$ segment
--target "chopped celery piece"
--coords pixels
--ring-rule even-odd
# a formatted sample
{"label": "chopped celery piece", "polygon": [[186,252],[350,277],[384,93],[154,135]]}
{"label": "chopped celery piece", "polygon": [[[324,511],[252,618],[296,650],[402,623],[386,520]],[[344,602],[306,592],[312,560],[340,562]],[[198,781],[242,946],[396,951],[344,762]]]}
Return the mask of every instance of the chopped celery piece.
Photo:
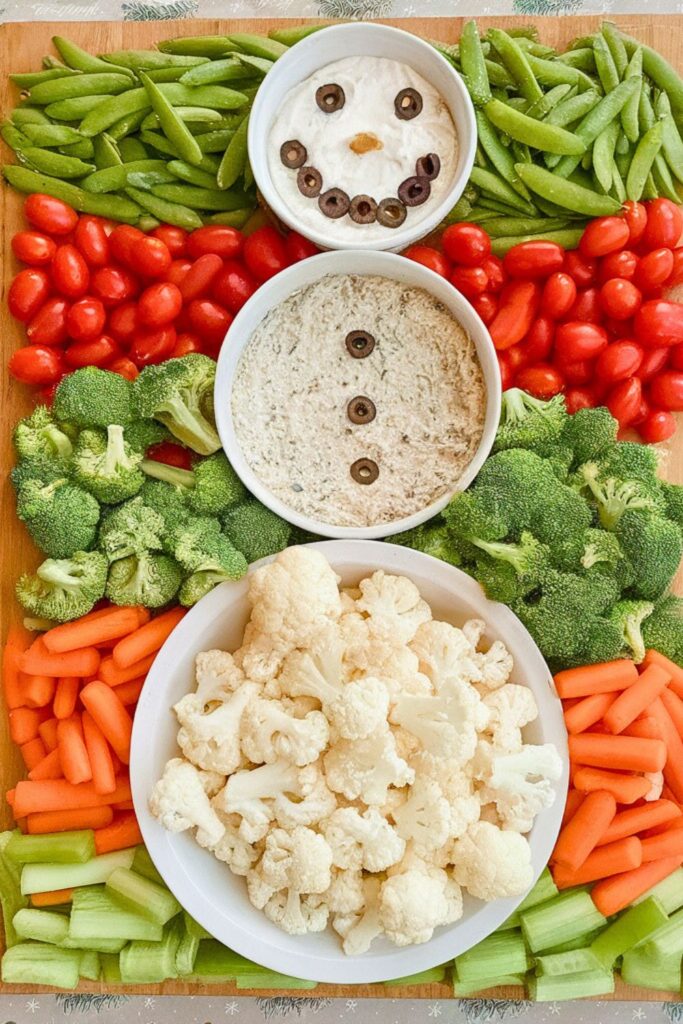
{"label": "chopped celery piece", "polygon": [[683,909],[673,914],[664,924],[648,937],[647,945],[652,947],[660,956],[664,957],[676,955],[683,956]]}
{"label": "chopped celery piece", "polygon": [[64,948],[71,949],[76,949],[97,952],[103,954],[118,954],[128,940],[120,938],[99,937],[79,938],[75,938],[69,935],[60,945]]}
{"label": "chopped celery piece", "polygon": [[9,984],[46,985],[57,988],[72,989],[78,985],[82,952],[74,950],[66,950],[52,945],[35,942],[26,942],[13,946],[3,954],[1,967],[2,981]]}
{"label": "chopped celery piece", "polygon": [[0,833],[0,903],[4,928],[5,944],[8,948],[13,946],[19,941],[13,925],[13,918],[18,911],[27,907],[28,901],[21,893],[20,882],[21,878],[19,866],[5,855],[5,850],[14,833],[8,831]]}
{"label": "chopped celery piece", "polygon": [[130,868],[134,857],[134,847],[106,854],[93,858],[85,864],[60,864],[44,863],[28,864],[23,867],[21,878],[21,890],[24,894],[76,887],[97,885],[105,882],[111,873],[118,867]]}
{"label": "chopped celery piece", "polygon": [[100,953],[100,961],[103,980],[108,984],[121,984],[120,958],[119,954],[105,953]]}
{"label": "chopped celery piece", "polygon": [[25,908],[18,911],[13,920],[13,924],[17,935],[24,939],[47,942],[54,944],[61,944],[68,934],[69,928],[69,918],[59,913],[30,908]]}
{"label": "chopped celery piece", "polygon": [[33,835],[14,833],[6,848],[6,854],[18,863],[37,863],[41,864],[62,863],[66,864],[86,862],[93,859],[96,854],[93,830],[78,831],[39,835]]}
{"label": "chopped celery piece", "polygon": [[485,990],[505,986],[523,986],[525,983],[525,974],[519,974],[521,975],[497,976],[487,979],[481,978],[470,984],[466,984],[454,977],[453,981],[454,995],[459,996],[466,997]]}
{"label": "chopped celery piece", "polygon": [[568,941],[549,948],[545,950],[543,955],[550,954],[564,953],[590,946],[591,944],[603,930],[603,928],[598,928],[586,933],[584,933]]}
{"label": "chopped celery piece", "polygon": [[193,918],[185,911],[183,911],[183,915],[186,929],[189,934],[201,940],[204,939],[209,939],[213,937]]}
{"label": "chopped celery piece", "polygon": [[534,886],[524,898],[515,912],[513,912],[499,928],[498,931],[519,926],[522,912],[548,900],[558,895],[559,891],[547,866],[542,872]]}
{"label": "chopped celery piece", "polygon": [[236,989],[290,989],[305,990],[317,987],[317,982],[292,977],[267,970],[252,963],[252,971],[242,975],[238,975],[236,979]]}
{"label": "chopped celery piece", "polygon": [[615,961],[627,951],[651,936],[663,925],[668,922],[668,918],[656,897],[651,897],[644,902],[629,908],[604,929],[591,945],[591,949],[600,962],[601,966],[606,969],[612,969]]}
{"label": "chopped celery piece", "polygon": [[677,954],[663,957],[654,951],[648,943],[626,952],[623,957],[620,973],[622,978],[625,983],[655,990],[679,992],[681,988],[681,956]]}
{"label": "chopped celery piece", "polygon": [[133,941],[123,949],[120,955],[120,963],[121,979],[123,983],[138,984],[157,983],[176,976],[176,956],[183,932],[182,918],[178,918],[169,922],[164,928],[161,941]]}
{"label": "chopped celery piece", "polygon": [[454,962],[459,980],[467,985],[480,978],[523,973],[529,968],[530,962],[525,942],[521,932],[517,929],[494,933],[466,952],[455,958]]}
{"label": "chopped celery piece", "polygon": [[180,904],[166,887],[150,880],[126,868],[117,868],[107,879],[106,888],[118,900],[138,913],[162,926],[181,911]]}
{"label": "chopped celery piece", "polygon": [[100,977],[101,969],[99,954],[92,950],[82,951],[80,966],[80,977],[87,980],[98,981]]}
{"label": "chopped celery piece", "polygon": [[135,912],[125,909],[105,890],[104,885],[78,890],[74,893],[70,921],[70,936],[83,939],[102,936],[104,931],[113,939],[142,939],[146,941],[160,941],[162,937],[162,927]]}
{"label": "chopped celery piece", "polygon": [[146,847],[141,845],[136,848],[132,866],[132,870],[150,880],[163,885],[163,879],[154,865]]}
{"label": "chopped celery piece", "polygon": [[388,986],[406,986],[440,982],[444,980],[446,969],[444,964],[412,975],[401,977],[383,982]]}
{"label": "chopped celery piece", "polygon": [[535,1001],[557,1001],[580,998],[613,993],[615,986],[614,974],[610,971],[594,970],[558,976],[545,975],[540,977],[530,976],[527,980],[527,987],[529,998]]}
{"label": "chopped celery piece", "polygon": [[200,941],[199,937],[189,932],[185,925],[184,930],[176,955],[176,971],[179,976],[191,974],[193,971],[199,947]]}
{"label": "chopped celery piece", "polygon": [[201,941],[192,976],[193,980],[206,980],[211,981],[230,980],[235,978],[239,970],[250,964],[246,959],[235,953],[214,939],[206,939]]}
{"label": "chopped celery piece", "polygon": [[524,936],[531,951],[535,953],[541,952],[606,923],[606,919],[596,908],[589,894],[582,891],[571,890],[522,913],[521,918]]}
{"label": "chopped celery piece", "polygon": [[667,915],[683,907],[683,868],[679,867],[670,875],[658,883],[635,901],[633,905],[638,905],[650,897],[656,897]]}
{"label": "chopped celery piece", "polygon": [[544,955],[536,958],[536,973],[540,976],[559,976],[589,971],[602,970],[602,965],[594,953],[588,947],[568,952]]}

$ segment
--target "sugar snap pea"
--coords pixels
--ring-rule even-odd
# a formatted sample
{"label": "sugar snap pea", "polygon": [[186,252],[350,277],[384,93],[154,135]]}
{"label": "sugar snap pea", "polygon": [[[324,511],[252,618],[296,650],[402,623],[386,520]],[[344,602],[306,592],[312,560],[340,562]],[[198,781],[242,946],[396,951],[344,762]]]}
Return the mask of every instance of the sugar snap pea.
{"label": "sugar snap pea", "polygon": [[145,130],[141,130],[139,136],[142,143],[149,147],[151,146],[159,152],[164,154],[169,157],[174,158],[178,155],[174,146],[165,136],[158,133]]}
{"label": "sugar snap pea", "polygon": [[[621,122],[626,138],[633,143],[637,142],[640,134],[638,113],[640,100],[640,90],[632,95],[622,109],[620,115]],[[642,47],[638,47],[634,52],[629,61],[624,76],[627,79],[633,78],[642,79]]]}
{"label": "sugar snap pea", "polygon": [[160,198],[198,210],[217,211],[238,209],[248,205],[249,199],[241,192],[206,189],[180,183],[155,186],[152,193]]}
{"label": "sugar snap pea", "polygon": [[[74,122],[86,117],[91,112],[99,108],[111,98],[104,95],[75,97],[51,103],[45,107],[45,111],[48,116],[55,120]],[[112,102],[123,102],[119,98],[115,97]]]}
{"label": "sugar snap pea", "polygon": [[596,178],[600,186],[605,193],[609,192],[612,186],[613,178],[614,153],[620,128],[618,122],[614,121],[600,133],[593,146],[593,167]]}
{"label": "sugar snap pea", "polygon": [[121,119],[142,110],[147,111],[151,105],[150,98],[145,88],[140,87],[132,89],[120,96],[105,98],[85,115],[80,125],[80,129],[84,135],[91,137],[109,129]]}
{"label": "sugar snap pea", "polygon": [[658,192],[652,173],[650,173],[647,177],[644,188],[643,187],[642,198],[645,200],[651,200],[658,197]]}
{"label": "sugar snap pea", "polygon": [[[179,106],[174,108],[177,115],[185,122],[189,124],[195,124],[206,126],[203,130],[211,130],[211,125],[222,121],[220,112],[204,107],[187,107]],[[140,126],[144,130],[157,130],[160,126],[159,119],[157,113],[153,111],[145,116]]]}
{"label": "sugar snap pea", "polygon": [[516,83],[520,93],[531,103],[542,97],[542,90],[531,68],[528,56],[523,51],[513,37],[503,30],[492,28],[487,35],[500,57],[502,62]]}
{"label": "sugar snap pea", "polygon": [[629,200],[637,201],[642,197],[654,160],[662,145],[662,123],[658,121],[647,130],[638,143],[630,165],[625,184],[627,196]]}
{"label": "sugar snap pea", "polygon": [[587,73],[592,73],[596,71],[594,52],[592,46],[574,50],[570,50],[564,53],[556,55],[556,61]]}
{"label": "sugar snap pea", "polygon": [[51,150],[30,146],[23,150],[24,156],[35,169],[51,176],[67,179],[77,179],[94,171],[94,165],[87,163],[73,156],[67,156]]}
{"label": "sugar snap pea", "polygon": [[584,141],[572,133],[547,122],[538,121],[508,107],[494,98],[486,104],[485,111],[490,121],[500,130],[505,132],[512,138],[546,152],[561,154],[583,154],[586,148]]}
{"label": "sugar snap pea", "polygon": [[129,163],[135,160],[142,160],[147,159],[149,155],[143,143],[139,139],[128,136],[121,140],[118,146],[119,154],[123,163]]}
{"label": "sugar snap pea", "polygon": [[574,182],[564,180],[551,172],[537,165],[518,164],[516,169],[520,177],[530,190],[558,206],[591,217],[617,214],[622,207],[618,201],[609,196],[603,196]]}
{"label": "sugar snap pea", "polygon": [[12,122],[4,122],[0,128],[0,134],[7,145],[17,153],[21,153],[32,145],[30,138],[20,129],[15,126]]}
{"label": "sugar snap pea", "polygon": [[179,37],[162,41],[157,44],[159,50],[164,53],[181,55],[205,57],[211,59],[220,58],[229,51],[238,48],[230,40],[228,36],[220,35],[206,36]]}
{"label": "sugar snap pea", "polygon": [[[631,78],[623,81],[611,92],[602,97],[596,105],[588,112],[575,129],[576,136],[587,146],[593,143],[602,130],[610,124],[620,114],[621,110],[630,97],[639,90],[640,85],[637,79]],[[576,167],[580,161],[576,156],[566,156],[558,164],[555,173],[563,177],[568,177]]]}
{"label": "sugar snap pea", "polygon": [[519,214],[520,210],[490,197],[483,192],[478,201],[480,206],[500,216],[511,217]]}
{"label": "sugar snap pea", "polygon": [[531,105],[525,112],[527,116],[542,119],[552,110],[554,106],[567,96],[571,92],[573,87],[566,83],[561,83],[551,88],[544,94],[542,98]]}
{"label": "sugar snap pea", "polygon": [[177,82],[181,80],[187,69],[184,67],[180,67],[170,66],[172,67],[155,68],[147,69],[146,73],[151,80],[157,83],[166,83]]}
{"label": "sugar snap pea", "polygon": [[103,169],[112,166],[116,166],[122,163],[120,153],[116,145],[106,133],[103,133],[92,140],[95,164],[97,169]]}
{"label": "sugar snap pea", "polygon": [[200,149],[204,154],[217,153],[223,153],[227,147],[234,134],[235,129],[221,129],[196,136],[197,141]]}
{"label": "sugar snap pea", "polygon": [[127,195],[139,206],[156,217],[162,222],[174,225],[191,232],[202,225],[202,219],[195,211],[181,204],[164,200],[151,192],[129,187],[126,191]]}
{"label": "sugar snap pea", "polygon": [[544,217],[540,218],[520,217],[497,217],[487,220],[486,230],[491,238],[505,237],[513,235],[530,235],[540,232],[555,230],[567,227],[570,222],[566,219]]}
{"label": "sugar snap pea", "polygon": [[214,189],[217,187],[216,175],[180,160],[171,160],[167,165],[172,177],[200,187]]}
{"label": "sugar snap pea", "polygon": [[462,71],[466,81],[473,103],[478,106],[484,106],[491,98],[491,93],[489,76],[476,23],[470,20],[466,22],[463,28],[460,41],[460,55]]}
{"label": "sugar snap pea", "polygon": [[683,119],[683,80],[679,74],[663,56],[649,46],[642,45],[639,41],[620,31],[627,53],[630,57],[637,47],[642,46],[643,70],[657,87],[667,92],[676,120]]}
{"label": "sugar snap pea", "polygon": [[220,224],[234,227],[239,229],[243,227],[253,214],[254,212],[253,208],[246,208],[232,211],[225,211],[212,214],[205,218],[206,223],[211,224]]}
{"label": "sugar snap pea", "polygon": [[661,150],[656,155],[653,162],[652,175],[657,189],[658,195],[668,198],[675,203],[680,204],[682,198],[678,194],[667,163]]}
{"label": "sugar snap pea", "polygon": [[107,128],[107,132],[114,142],[119,142],[133,133],[139,128],[146,115],[146,108],[142,108],[122,117]]}
{"label": "sugar snap pea", "polygon": [[544,118],[545,123],[565,127],[578,121],[597,105],[600,100],[600,96],[597,91],[588,91],[569,97],[559,102]]}
{"label": "sugar snap pea", "polygon": [[611,92],[619,83],[620,77],[609,47],[603,35],[597,33],[593,42],[593,48],[597,72],[605,93]]}
{"label": "sugar snap pea", "polygon": [[17,107],[12,113],[11,118],[15,125],[20,128],[28,124],[45,126],[50,124],[49,118],[46,115],[43,110],[37,108],[25,107]]}
{"label": "sugar snap pea", "polygon": [[176,177],[168,168],[168,165],[161,170],[155,171],[129,171],[127,175],[126,187],[133,187],[147,191],[151,191],[155,185],[166,184],[178,181]]}
{"label": "sugar snap pea", "polygon": [[570,66],[561,64],[559,62],[539,58],[528,54],[528,59],[531,69],[539,82],[545,86],[555,86],[561,84],[575,85],[583,90],[594,88],[594,82],[586,73]]}
{"label": "sugar snap pea", "polygon": [[195,164],[201,161],[202,153],[195,139],[186,126],[160,88],[141,72],[140,77],[151,103],[153,110],[157,114],[163,133],[175,149],[180,158],[191,164]]}
{"label": "sugar snap pea", "polygon": [[230,40],[244,53],[274,61],[288,51],[289,47],[271,38],[264,37],[248,33],[236,33],[229,36]]}
{"label": "sugar snap pea", "polygon": [[175,83],[160,84],[158,88],[171,104],[186,106],[206,106],[218,110],[237,110],[248,104],[248,96],[244,93],[219,85],[188,87],[179,82]]}
{"label": "sugar snap pea", "polygon": [[180,81],[187,86],[197,86],[238,79],[244,76],[244,66],[233,55],[224,59],[216,60],[184,71]]}
{"label": "sugar snap pea", "polygon": [[[85,73],[111,73],[113,69],[111,64],[89,53],[70,40],[60,36],[54,36],[52,40],[55,47],[68,67]],[[117,66],[116,71],[127,75],[132,79],[133,75],[130,70]]]}
{"label": "sugar snap pea", "polygon": [[62,200],[79,212],[97,215],[128,223],[135,224],[140,214],[140,206],[128,198],[114,195],[99,195],[91,194],[68,182],[14,164],[3,167],[3,173],[7,181],[19,191],[26,193],[43,193]]}
{"label": "sugar snap pea", "polygon": [[160,226],[162,222],[157,218],[148,213],[142,213],[138,221],[137,227],[142,231],[147,233],[152,231],[156,228]]}
{"label": "sugar snap pea", "polygon": [[[485,57],[484,60],[484,66],[491,88],[502,89],[510,89],[514,87],[514,81],[504,66]],[[469,87],[469,79],[468,81],[468,89]]]}
{"label": "sugar snap pea", "polygon": [[567,249],[577,248],[583,233],[584,227],[575,227],[548,231],[532,234],[519,235],[492,239],[491,245],[492,253],[497,256],[502,257],[514,246],[531,241],[552,241]]}
{"label": "sugar snap pea", "polygon": [[[473,167],[470,177],[471,182],[477,187],[483,191],[495,201],[503,203],[514,210],[533,215],[535,211],[532,203],[521,196],[502,178],[490,171],[479,168]],[[521,177],[516,167],[516,178]]]}
{"label": "sugar snap pea", "polygon": [[663,127],[662,134],[662,149],[669,168],[679,182],[683,183],[683,142],[678,129],[671,113],[671,108],[668,96],[665,92],[660,92],[655,105],[656,115],[661,119]]}
{"label": "sugar snap pea", "polygon": [[613,174],[612,191],[619,202],[623,204],[627,199],[625,186],[615,158],[613,162]]}
{"label": "sugar snap pea", "polygon": [[68,68],[51,68],[38,72],[18,73],[9,75],[10,80],[18,87],[23,90],[30,90],[40,84],[67,77],[77,76],[78,72]]}
{"label": "sugar snap pea", "polygon": [[148,158],[129,162],[94,171],[82,181],[82,188],[88,192],[101,193],[115,192],[125,187],[128,180],[128,175],[132,172],[143,172],[163,170],[166,166],[166,161]]}
{"label": "sugar snap pea", "polygon": [[209,58],[197,56],[177,55],[164,53],[158,50],[121,50],[99,55],[106,64],[114,64],[120,67],[128,68],[136,73],[149,69],[163,68],[171,66],[188,68],[206,62]]}
{"label": "sugar snap pea", "polygon": [[519,96],[506,96],[502,100],[505,104],[515,110],[525,113],[527,110],[529,105],[527,100],[523,97]]}
{"label": "sugar snap pea", "polygon": [[603,22],[601,28],[601,32],[609,49],[619,78],[624,77],[628,62],[628,58],[623,40],[620,35],[615,25],[609,22]]}
{"label": "sugar snap pea", "polygon": [[238,179],[244,170],[247,159],[247,141],[249,118],[246,117],[235,132],[226,149],[220,164],[216,177],[218,188],[222,190],[230,188]]}
{"label": "sugar snap pea", "polygon": [[317,24],[312,24],[275,29],[271,30],[268,34],[270,38],[288,47],[293,46],[302,39],[315,32],[328,26]]}
{"label": "sugar snap pea", "polygon": [[255,183],[255,180],[251,163],[247,152],[244,169],[243,177],[244,189],[250,190]]}
{"label": "sugar snap pea", "polygon": [[33,145],[43,148],[47,148],[68,145],[82,141],[82,137],[79,131],[67,125],[26,123],[21,127]]}
{"label": "sugar snap pea", "polygon": [[197,165],[198,168],[214,175],[217,173],[220,163],[220,159],[216,156],[204,152],[201,163]]}
{"label": "sugar snap pea", "polygon": [[618,134],[615,150],[616,154],[623,155],[628,154],[631,148],[631,144],[623,129]]}
{"label": "sugar snap pea", "polygon": [[97,95],[117,95],[131,88],[131,80],[124,75],[112,73],[110,74],[79,74],[36,85],[30,92],[31,102],[40,105],[45,105],[62,100],[79,97]]}
{"label": "sugar snap pea", "polygon": [[59,147],[60,152],[68,156],[78,157],[78,159],[89,160],[94,159],[94,146],[90,139],[85,138],[78,142]]}
{"label": "sugar snap pea", "polygon": [[45,55],[42,59],[42,67],[47,70],[54,69],[63,69],[67,67],[65,63],[52,55]]}
{"label": "sugar snap pea", "polygon": [[238,61],[246,71],[250,71],[257,75],[263,76],[269,72],[273,66],[274,61],[248,54],[237,53],[236,57]]}

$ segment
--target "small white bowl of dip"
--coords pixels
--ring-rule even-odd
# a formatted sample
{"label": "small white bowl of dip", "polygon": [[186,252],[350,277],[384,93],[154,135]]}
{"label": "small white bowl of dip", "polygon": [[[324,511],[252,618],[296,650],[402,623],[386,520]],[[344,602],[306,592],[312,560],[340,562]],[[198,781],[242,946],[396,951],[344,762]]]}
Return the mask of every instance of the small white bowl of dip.
{"label": "small white bowl of dip", "polygon": [[[459,74],[432,46],[410,33],[380,24],[356,23],[328,27],[305,38],[277,61],[259,89],[250,116],[248,140],[250,163],[262,197],[281,221],[324,249],[366,249],[399,251],[433,231],[457,202],[466,186],[474,160],[477,133],[473,104]],[[322,196],[342,190],[341,205],[334,210],[336,194],[322,204],[337,216],[321,213],[316,188]],[[393,226],[375,221],[360,223],[352,217],[372,216],[372,201],[383,207],[378,213]],[[280,154],[282,145],[296,141],[301,150],[288,150],[289,158]],[[439,159],[437,165],[417,162],[435,153]],[[401,185],[406,204],[395,206]],[[339,213],[350,200],[351,211]],[[311,169],[315,176],[298,176]],[[309,190],[303,195],[298,182]]]}
{"label": "small white bowl of dip", "polygon": [[[454,495],[472,482],[492,449],[500,415],[501,385],[497,358],[489,333],[473,307],[449,282],[417,262],[386,252],[335,251],[301,261],[265,283],[239,311],[219,354],[215,388],[215,417],[224,452],[247,488],[272,511],[304,530],[324,537],[378,539],[414,528],[439,513]],[[419,338],[427,323],[427,339],[446,337],[432,329],[431,312],[453,324],[452,359],[443,363],[439,350],[426,359]],[[310,290],[336,279],[344,279],[348,301],[328,316]],[[367,357],[352,358],[349,335],[370,332],[373,347]],[[360,481],[350,470],[367,456],[380,469],[376,481]],[[373,421],[351,420],[353,401],[360,395],[375,406]],[[468,370],[462,381],[476,380],[476,398],[464,388],[442,389],[456,379],[461,362]],[[434,432],[432,407],[442,396],[453,411]],[[388,281],[387,293],[394,306],[363,294],[377,280]],[[284,321],[276,319],[291,301],[300,302],[301,316]],[[256,342],[265,336],[273,338],[272,351]],[[375,322],[367,311],[379,308]]]}

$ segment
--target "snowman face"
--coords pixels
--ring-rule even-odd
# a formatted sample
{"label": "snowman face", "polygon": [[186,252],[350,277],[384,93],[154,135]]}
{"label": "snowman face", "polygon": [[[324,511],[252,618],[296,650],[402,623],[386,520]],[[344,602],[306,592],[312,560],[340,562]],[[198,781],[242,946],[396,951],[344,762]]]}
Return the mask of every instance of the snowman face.
{"label": "snowman face", "polygon": [[405,223],[416,224],[440,201],[451,186],[457,161],[457,138],[450,112],[436,89],[409,66],[387,58],[349,57],[326,66],[292,89],[285,97],[275,119],[269,141],[269,162],[275,188],[300,221],[313,230],[328,232],[339,238],[383,236]]}

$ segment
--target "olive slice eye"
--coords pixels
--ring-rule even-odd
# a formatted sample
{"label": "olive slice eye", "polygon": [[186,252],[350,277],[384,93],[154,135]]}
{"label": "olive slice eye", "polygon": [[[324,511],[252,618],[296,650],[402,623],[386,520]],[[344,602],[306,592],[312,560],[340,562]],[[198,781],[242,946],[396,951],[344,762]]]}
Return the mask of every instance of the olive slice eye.
{"label": "olive slice eye", "polygon": [[332,113],[344,107],[345,102],[345,94],[343,88],[339,85],[335,83],[329,83],[318,88],[315,96],[318,107],[325,113]]}
{"label": "olive slice eye", "polygon": [[419,115],[423,107],[423,100],[421,94],[416,90],[412,88],[405,88],[396,95],[394,102],[396,116],[401,120],[410,120]]}

